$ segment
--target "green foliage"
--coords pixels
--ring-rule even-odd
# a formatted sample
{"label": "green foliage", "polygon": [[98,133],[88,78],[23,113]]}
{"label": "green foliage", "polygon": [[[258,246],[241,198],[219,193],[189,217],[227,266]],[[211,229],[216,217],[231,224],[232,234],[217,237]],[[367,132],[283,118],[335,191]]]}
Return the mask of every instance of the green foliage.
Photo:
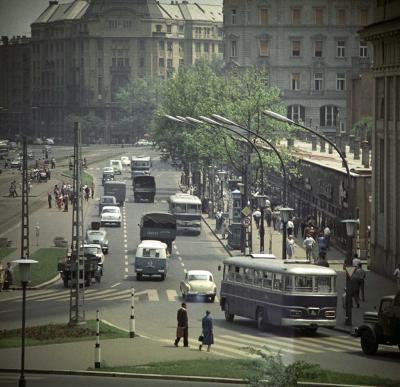
{"label": "green foliage", "polygon": [[251,347],[248,349],[249,353],[259,356],[260,359],[254,361],[253,366],[254,368],[248,376],[248,379],[252,387],[272,386],[277,387],[292,387],[296,386],[299,379],[303,377],[309,380],[319,373],[320,369],[319,365],[310,364],[303,361],[297,361],[289,365],[285,365],[280,352],[273,354],[266,346],[264,350],[255,349]]}
{"label": "green foliage", "polygon": [[117,130],[122,130],[131,132],[134,139],[143,138],[144,133],[148,132],[157,104],[159,84],[151,80],[139,78],[135,78],[128,87],[119,91],[116,98],[121,107],[120,117],[118,121],[113,124],[113,129]]}
{"label": "green foliage", "polygon": [[97,116],[92,114],[84,115],[70,114],[65,118],[66,126],[72,129],[75,122],[78,122],[80,125],[82,135],[82,139],[83,143],[93,142],[97,142],[100,138],[104,138],[105,126],[105,121],[101,118]]}
{"label": "green foliage", "polygon": [[368,116],[363,118],[354,124],[354,125],[351,130],[351,134],[355,135],[358,138],[362,140],[366,140],[370,141],[371,140],[371,136],[373,124],[373,120],[372,117]]}

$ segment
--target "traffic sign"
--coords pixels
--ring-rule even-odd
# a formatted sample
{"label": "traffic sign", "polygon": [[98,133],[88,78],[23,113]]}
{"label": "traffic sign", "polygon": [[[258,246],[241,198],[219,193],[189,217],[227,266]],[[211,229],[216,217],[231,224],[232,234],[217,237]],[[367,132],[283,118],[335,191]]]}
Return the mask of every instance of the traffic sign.
{"label": "traffic sign", "polygon": [[250,208],[246,206],[246,208],[245,206],[242,210],[242,214],[247,217],[249,216],[251,212]]}
{"label": "traffic sign", "polygon": [[249,227],[251,223],[251,219],[250,217],[246,217],[242,219],[242,222],[243,226],[248,227]]}

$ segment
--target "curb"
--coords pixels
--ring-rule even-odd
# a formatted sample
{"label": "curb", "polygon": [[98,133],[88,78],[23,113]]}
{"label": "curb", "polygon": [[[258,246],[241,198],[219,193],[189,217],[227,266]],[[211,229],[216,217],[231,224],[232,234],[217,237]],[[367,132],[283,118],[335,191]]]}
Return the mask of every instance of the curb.
{"label": "curb", "polygon": [[231,251],[230,251],[226,244],[223,243],[223,241],[218,235],[215,231],[205,219],[205,218],[202,214],[202,219],[205,224],[206,224],[209,229],[217,239],[221,245],[225,250],[232,258],[233,255]]}
{"label": "curb", "polygon": [[[176,375],[147,374],[99,371],[87,371],[63,370],[29,369],[25,369],[25,373],[30,374],[68,375],[74,376],[103,377],[138,379],[165,380],[183,381],[228,384],[248,385],[248,381],[244,379],[236,379],[186,375],[188,376]],[[345,384],[314,382],[304,382],[298,381],[297,386],[306,386],[315,387],[319,386],[324,387],[372,387],[374,386]],[[0,373],[20,373],[20,369],[14,369],[0,368]]]}

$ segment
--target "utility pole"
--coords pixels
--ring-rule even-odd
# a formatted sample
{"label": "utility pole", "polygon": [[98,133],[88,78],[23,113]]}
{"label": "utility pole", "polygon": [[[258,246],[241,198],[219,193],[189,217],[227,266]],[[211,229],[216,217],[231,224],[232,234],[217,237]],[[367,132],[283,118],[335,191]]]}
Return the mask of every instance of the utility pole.
{"label": "utility pole", "polygon": [[21,258],[25,257],[29,258],[29,209],[28,194],[29,196],[28,187],[28,182],[27,149],[27,141],[26,136],[23,136],[22,141],[23,150],[22,171],[22,185],[21,190],[22,204],[21,237]]}
{"label": "utility pole", "polygon": [[71,260],[72,264],[70,287],[70,310],[69,325],[76,325],[85,323],[84,294],[85,296],[85,281],[84,258],[81,246],[83,242],[83,221],[81,179],[81,164],[82,160],[81,153],[81,134],[78,122],[74,122],[74,154],[73,177],[73,203],[72,226]]}

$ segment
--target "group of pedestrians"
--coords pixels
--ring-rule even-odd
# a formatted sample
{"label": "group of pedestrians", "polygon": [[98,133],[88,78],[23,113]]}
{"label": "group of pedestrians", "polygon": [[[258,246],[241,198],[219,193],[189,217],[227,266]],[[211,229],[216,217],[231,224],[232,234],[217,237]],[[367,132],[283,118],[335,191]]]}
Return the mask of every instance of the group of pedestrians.
{"label": "group of pedestrians", "polygon": [[60,188],[56,183],[53,190],[53,194],[50,192],[47,193],[48,197],[48,204],[49,208],[52,208],[53,197],[54,194],[54,202],[56,206],[60,211],[63,210],[64,212],[68,212],[68,206],[70,202],[72,205],[73,195],[73,190],[71,185],[69,183],[68,185],[63,182]]}
{"label": "group of pedestrians", "polygon": [[0,292],[3,290],[8,291],[13,284],[14,280],[13,270],[10,262],[7,262],[6,267],[4,268],[2,263],[0,260]]}
{"label": "group of pedestrians", "polygon": [[[175,347],[178,347],[181,338],[183,338],[183,347],[189,347],[189,343],[188,339],[189,331],[188,320],[187,307],[186,303],[182,303],[180,308],[177,313],[177,319],[176,338],[174,342]],[[203,345],[207,345],[207,352],[210,352],[212,343],[214,345],[213,322],[211,315],[211,311],[207,310],[204,317],[202,319],[202,329],[201,333],[198,338],[199,343],[199,349],[201,352]]]}
{"label": "group of pedestrians", "polygon": [[17,185],[16,180],[14,180],[10,183],[9,192],[9,197],[18,197],[17,189]]}

